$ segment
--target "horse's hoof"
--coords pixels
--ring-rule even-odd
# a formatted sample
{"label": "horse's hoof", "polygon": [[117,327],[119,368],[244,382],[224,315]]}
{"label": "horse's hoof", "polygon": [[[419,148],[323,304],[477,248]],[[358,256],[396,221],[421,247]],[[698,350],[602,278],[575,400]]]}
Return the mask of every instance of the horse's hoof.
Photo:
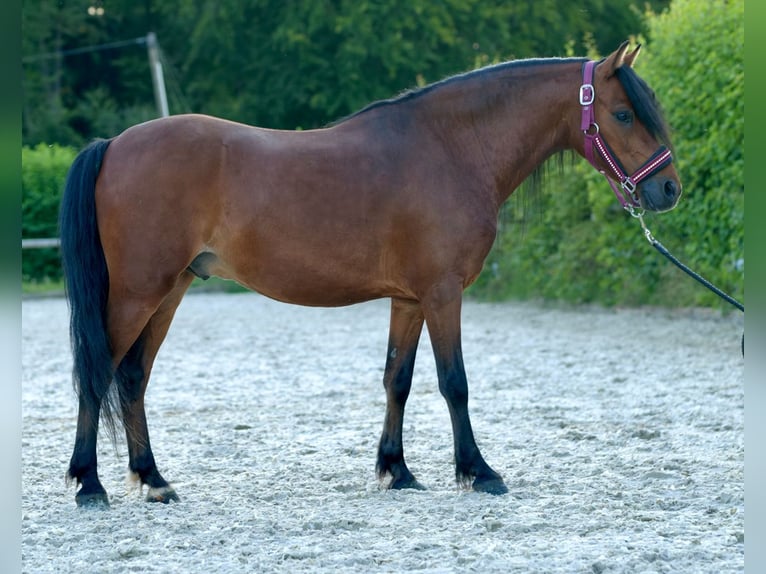
{"label": "horse's hoof", "polygon": [[410,489],[423,491],[427,489],[412,476],[395,479],[387,488],[395,490]]}
{"label": "horse's hoof", "polygon": [[494,495],[500,495],[505,494],[509,491],[501,477],[496,478],[482,479],[478,478],[474,480],[472,487],[475,492],[482,492]]}
{"label": "horse's hoof", "polygon": [[110,506],[107,494],[104,490],[103,492],[84,493],[80,492],[76,494],[75,498],[77,506],[81,508],[107,508]]}
{"label": "horse's hoof", "polygon": [[147,502],[160,502],[166,504],[172,501],[180,502],[180,500],[173,488],[169,486],[165,486],[167,487],[151,488],[150,487],[146,499]]}

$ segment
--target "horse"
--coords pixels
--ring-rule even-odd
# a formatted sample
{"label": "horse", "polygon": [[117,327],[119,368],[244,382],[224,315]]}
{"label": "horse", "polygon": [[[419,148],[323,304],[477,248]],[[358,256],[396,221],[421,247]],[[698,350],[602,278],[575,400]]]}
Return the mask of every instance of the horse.
{"label": "horse", "polygon": [[468,408],[468,388],[461,345],[461,305],[464,290],[475,281],[496,237],[500,207],[516,188],[553,156],[568,150],[587,158],[629,195],[629,208],[662,212],[675,207],[682,187],[672,161],[668,127],[654,93],[632,68],[640,49],[626,42],[599,62],[581,58],[545,58],[508,61],[467,72],[371,104],[343,119],[319,129],[293,131],[259,128],[199,114],[176,115],[135,125],[111,139],[95,139],[77,155],[67,174],[59,220],[73,362],[72,377],[78,403],[75,443],[66,476],[69,484],[75,480],[77,506],[110,505],[97,471],[97,441],[100,421],[115,444],[119,426],[127,439],[129,473],[149,501],[179,501],[176,491],[159,473],[150,443],[143,400],[153,365],[180,301],[195,277],[229,279],[274,300],[305,306],[344,306],[379,298],[390,298],[390,322],[383,382],[387,404],[377,453],[376,474],[387,489],[424,489],[405,463],[402,441],[403,417],[422,329],[425,323],[432,343],[439,389],[447,404],[453,433],[455,477],[459,486],[494,495],[508,492],[502,477],[486,463],[475,440]]}

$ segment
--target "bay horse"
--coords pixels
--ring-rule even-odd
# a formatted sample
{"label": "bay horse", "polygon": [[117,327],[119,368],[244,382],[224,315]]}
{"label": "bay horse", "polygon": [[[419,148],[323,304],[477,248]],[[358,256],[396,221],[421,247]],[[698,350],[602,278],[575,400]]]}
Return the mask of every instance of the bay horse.
{"label": "bay horse", "polygon": [[77,430],[66,479],[77,482],[77,505],[109,504],[97,472],[97,437],[100,420],[115,442],[117,426],[125,427],[131,476],[148,488],[147,500],[167,503],[179,497],[157,469],[148,434],[144,397],[153,363],[179,303],[194,277],[216,276],[233,280],[274,300],[306,306],[342,306],[379,298],[391,298],[390,328],[383,380],[387,403],[377,455],[376,473],[391,489],[422,488],[405,463],[402,442],[403,414],[410,390],[419,337],[425,322],[432,344],[439,387],[451,415],[456,479],[460,485],[496,495],[508,492],[502,477],[486,463],[475,441],[468,409],[468,389],[461,347],[461,304],[463,291],[477,278],[496,235],[500,207],[515,189],[553,155],[569,149],[589,159],[613,180],[616,166],[629,174],[620,184],[636,208],[662,212],[676,206],[682,188],[670,156],[668,130],[655,95],[631,67],[641,46],[629,51],[627,42],[598,63],[581,58],[515,60],[464,73],[374,104],[326,128],[303,131],[270,130],[191,113],[138,124],[109,140],[96,140],[78,154],[68,173],[60,213],[61,252],[69,307],[74,386],[78,400]]}

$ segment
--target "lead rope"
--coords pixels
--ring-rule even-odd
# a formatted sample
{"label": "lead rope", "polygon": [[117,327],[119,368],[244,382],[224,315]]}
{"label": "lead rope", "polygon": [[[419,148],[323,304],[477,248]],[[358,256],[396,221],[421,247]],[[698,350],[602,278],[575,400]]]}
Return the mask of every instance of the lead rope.
{"label": "lead rope", "polygon": [[[628,210],[640,223],[647,241],[660,253],[685,273],[726,301],[737,308],[744,313],[744,305],[729,295],[695,272],[676,258],[663,244],[656,239],[646,225],[643,219],[643,212],[635,210]],[[742,355],[744,358],[744,331],[741,342],[741,349]]]}
{"label": "lead rope", "polygon": [[644,235],[651,245],[683,271],[723,299],[744,312],[744,305],[689,268],[681,262],[666,249],[652,234],[646,225],[640,213],[635,216],[639,221],[644,231]]}

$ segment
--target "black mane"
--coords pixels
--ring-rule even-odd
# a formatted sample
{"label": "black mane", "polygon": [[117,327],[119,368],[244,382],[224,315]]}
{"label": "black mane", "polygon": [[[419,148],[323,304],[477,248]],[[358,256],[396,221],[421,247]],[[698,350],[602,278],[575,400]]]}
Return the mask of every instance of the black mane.
{"label": "black mane", "polygon": [[653,137],[661,143],[672,149],[669,133],[670,131],[661,107],[654,93],[644,80],[640,78],[632,68],[627,66],[621,66],[615,70],[615,74],[623,87],[633,107],[638,120],[642,123]]}
{"label": "black mane", "polygon": [[[355,112],[332,122],[328,125],[333,126],[375,109],[409,101],[417,98],[443,86],[459,81],[486,76],[512,68],[519,68],[573,62],[586,62],[588,58],[535,58],[515,60],[487,66],[448,77],[425,86],[406,90],[395,97],[375,101]],[[639,120],[654,138],[671,149],[670,132],[661,107],[653,91],[641,77],[629,66],[621,66],[614,71],[632,105]]]}
{"label": "black mane", "polygon": [[504,71],[510,68],[522,68],[545,65],[588,61],[584,58],[534,58],[516,60],[487,66],[448,77],[425,86],[406,90],[394,97],[372,102],[356,112],[332,122],[329,126],[334,126],[371,110],[412,100],[429,93],[438,88],[463,80],[489,76],[497,72]]}

